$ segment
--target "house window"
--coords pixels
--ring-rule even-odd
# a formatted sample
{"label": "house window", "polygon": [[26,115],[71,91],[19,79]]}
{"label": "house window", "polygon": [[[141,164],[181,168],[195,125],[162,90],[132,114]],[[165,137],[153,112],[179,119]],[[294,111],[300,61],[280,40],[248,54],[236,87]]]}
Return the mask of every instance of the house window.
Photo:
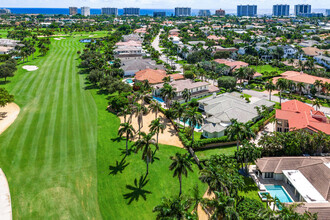
{"label": "house window", "polygon": [[273,178],[273,174],[275,173],[272,172],[266,172],[265,174],[265,178]]}
{"label": "house window", "polygon": [[286,128],[285,127],[284,132],[289,132],[289,130],[290,129]]}
{"label": "house window", "polygon": [[277,132],[282,132],[282,128],[280,127],[278,127],[277,130]]}

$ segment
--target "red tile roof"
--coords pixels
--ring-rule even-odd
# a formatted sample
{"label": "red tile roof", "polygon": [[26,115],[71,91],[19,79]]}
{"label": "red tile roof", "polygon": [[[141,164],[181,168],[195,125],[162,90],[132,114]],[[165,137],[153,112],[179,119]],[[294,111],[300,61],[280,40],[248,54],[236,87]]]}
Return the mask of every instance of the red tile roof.
{"label": "red tile roof", "polygon": [[307,73],[292,71],[287,71],[283,73],[282,73],[280,77],[274,77],[273,79],[273,83],[276,83],[279,78],[283,78],[294,81],[295,82],[302,82],[308,84],[313,84],[316,80],[320,80],[324,83],[326,82],[330,83],[330,79],[314,76],[306,74]]}
{"label": "red tile roof", "polygon": [[162,70],[144,69],[145,70],[138,71],[135,75],[135,79],[139,81],[141,81],[148,80],[150,84],[155,84],[163,82],[163,78],[166,77],[166,71]]}
{"label": "red tile roof", "polygon": [[330,135],[330,125],[327,118],[323,113],[319,111],[315,111],[314,108],[302,102],[296,100],[292,100],[281,104],[282,109],[276,109],[276,119],[288,120],[289,125],[290,129],[308,129],[316,132],[321,131],[329,135]]}
{"label": "red tile roof", "polygon": [[235,61],[223,59],[215,59],[214,61],[220,64],[224,64],[232,68],[237,69],[241,67],[244,67],[249,65],[250,64],[240,61]]}

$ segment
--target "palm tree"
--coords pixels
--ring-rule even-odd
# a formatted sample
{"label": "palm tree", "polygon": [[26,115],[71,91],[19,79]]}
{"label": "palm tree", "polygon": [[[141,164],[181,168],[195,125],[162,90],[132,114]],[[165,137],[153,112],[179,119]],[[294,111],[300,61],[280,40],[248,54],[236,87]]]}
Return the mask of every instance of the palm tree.
{"label": "palm tree", "polygon": [[135,114],[135,117],[137,117],[137,120],[139,128],[138,133],[139,131],[139,139],[140,137],[140,133],[141,129],[143,126],[143,115],[149,110],[144,106],[143,106],[138,103],[136,103],[135,106],[134,110]]}
{"label": "palm tree", "polygon": [[157,117],[158,113],[161,109],[161,105],[160,103],[156,101],[152,101],[150,105],[149,104],[149,109],[153,112],[155,112],[155,120]]}
{"label": "palm tree", "polygon": [[175,89],[176,91],[176,89],[172,87],[172,86],[167,83],[164,83],[163,88],[161,88],[161,95],[164,100],[165,101],[168,108],[170,108],[170,102],[176,95]]}
{"label": "palm tree", "polygon": [[128,140],[135,134],[135,130],[131,124],[129,123],[121,123],[120,125],[120,129],[118,130],[118,134],[121,138],[125,133],[126,135],[126,155],[128,155]]}
{"label": "palm tree", "polygon": [[318,93],[319,93],[321,89],[319,88],[323,86],[323,81],[321,80],[315,80],[314,84],[313,84],[317,89]]}
{"label": "palm tree", "polygon": [[184,101],[187,102],[190,100],[191,96],[191,92],[186,88],[185,88],[182,93],[182,97],[186,100]]}
{"label": "palm tree", "polygon": [[192,140],[191,144],[193,145],[194,141],[194,128],[198,125],[202,125],[203,121],[203,118],[201,113],[199,112],[198,111],[197,107],[196,107],[189,109],[187,112],[188,119],[189,121],[189,125],[191,128],[191,133],[192,131],[191,137],[192,135]]}
{"label": "palm tree", "polygon": [[274,89],[275,91],[275,85],[273,83],[272,79],[270,79],[266,82],[265,87],[265,88],[268,92],[269,90],[269,101],[271,101],[271,93]]}
{"label": "palm tree", "polygon": [[302,94],[302,92],[305,88],[305,84],[302,82],[298,82],[296,86],[298,91],[299,91],[300,97]]}
{"label": "palm tree", "polygon": [[172,160],[172,164],[169,166],[169,170],[174,171],[173,176],[174,177],[178,177],[180,185],[180,189],[179,196],[181,196],[182,192],[182,176],[183,174],[186,178],[187,176],[189,171],[193,172],[190,160],[189,159],[187,154],[183,154],[177,153],[176,154],[175,156],[171,156],[170,159]]}
{"label": "palm tree", "polygon": [[288,80],[283,78],[279,78],[277,82],[276,83],[277,90],[278,88],[280,91],[280,104],[281,106],[282,92],[288,88]]}
{"label": "palm tree", "polygon": [[151,121],[151,124],[149,125],[150,131],[151,132],[156,134],[156,148],[159,149],[158,140],[159,135],[160,131],[162,134],[165,128],[165,125],[160,122],[160,118],[158,118],[156,119]]}
{"label": "palm tree", "polygon": [[318,110],[322,104],[322,101],[319,99],[317,98],[312,102],[313,108],[315,105],[316,109],[317,110]]}
{"label": "palm tree", "polygon": [[236,138],[237,144],[237,151],[239,151],[239,143],[245,139],[250,139],[255,137],[255,133],[251,130],[250,125],[249,123],[243,124],[245,123],[238,122],[237,119],[231,119],[231,123],[227,128],[225,132],[228,137],[229,140],[235,140]]}
{"label": "palm tree", "polygon": [[151,146],[154,145],[155,141],[153,137],[155,133],[151,133],[147,134],[144,132],[140,132],[140,134],[142,137],[142,138],[135,142],[136,150],[136,151],[141,150],[142,152],[142,160],[146,161],[146,176],[148,175],[149,171],[149,162],[151,162],[153,156],[153,152],[152,151]]}

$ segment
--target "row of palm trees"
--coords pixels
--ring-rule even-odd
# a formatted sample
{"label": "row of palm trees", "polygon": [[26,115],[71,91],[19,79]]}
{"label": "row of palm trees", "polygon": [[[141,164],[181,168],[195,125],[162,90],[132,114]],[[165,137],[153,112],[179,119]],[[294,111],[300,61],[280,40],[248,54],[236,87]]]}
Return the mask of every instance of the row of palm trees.
{"label": "row of palm trees", "polygon": [[[300,92],[298,94],[302,95],[303,91],[307,89],[305,83],[301,82],[295,83],[294,81],[283,78],[279,78],[276,83],[277,84],[274,84],[272,79],[270,79],[266,82],[265,87],[266,90],[269,91],[269,99],[271,102],[271,92],[277,89],[280,91],[280,103],[281,105],[282,95],[283,91],[289,90],[291,92],[295,90]],[[315,80],[314,84],[313,84],[316,89],[317,92],[319,92],[324,88],[327,90],[326,95],[328,95],[330,90],[330,83],[327,82],[323,83],[323,81],[319,80]]]}

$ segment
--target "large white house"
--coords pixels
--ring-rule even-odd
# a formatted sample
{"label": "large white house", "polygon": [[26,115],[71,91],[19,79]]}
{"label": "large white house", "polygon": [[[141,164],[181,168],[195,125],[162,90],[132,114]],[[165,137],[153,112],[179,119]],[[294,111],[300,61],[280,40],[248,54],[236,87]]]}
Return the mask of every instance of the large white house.
{"label": "large white house", "polygon": [[231,93],[226,93],[218,95],[219,96],[214,95],[198,101],[199,105],[199,109],[203,111],[206,117],[203,125],[201,129],[203,130],[203,136],[207,138],[215,138],[220,137],[225,135],[225,131],[227,127],[231,124],[231,119],[236,119],[240,122],[245,123],[249,121],[253,121],[257,120],[259,116],[256,107],[260,107],[264,105],[269,108],[273,107],[275,104],[267,100],[254,97],[253,101],[248,103],[245,99],[240,98],[241,94],[235,92]]}
{"label": "large white house", "polygon": [[[187,79],[183,80],[173,81],[169,83],[175,90],[176,94],[175,100],[177,100],[182,103],[184,100],[182,96],[183,94],[184,89],[188,89],[191,94],[191,99],[196,98],[200,98],[211,94],[220,90],[216,87],[207,82],[194,82],[194,81],[190,79]],[[163,83],[159,84],[153,85],[153,96],[160,96],[161,92],[161,90],[163,87]]]}

